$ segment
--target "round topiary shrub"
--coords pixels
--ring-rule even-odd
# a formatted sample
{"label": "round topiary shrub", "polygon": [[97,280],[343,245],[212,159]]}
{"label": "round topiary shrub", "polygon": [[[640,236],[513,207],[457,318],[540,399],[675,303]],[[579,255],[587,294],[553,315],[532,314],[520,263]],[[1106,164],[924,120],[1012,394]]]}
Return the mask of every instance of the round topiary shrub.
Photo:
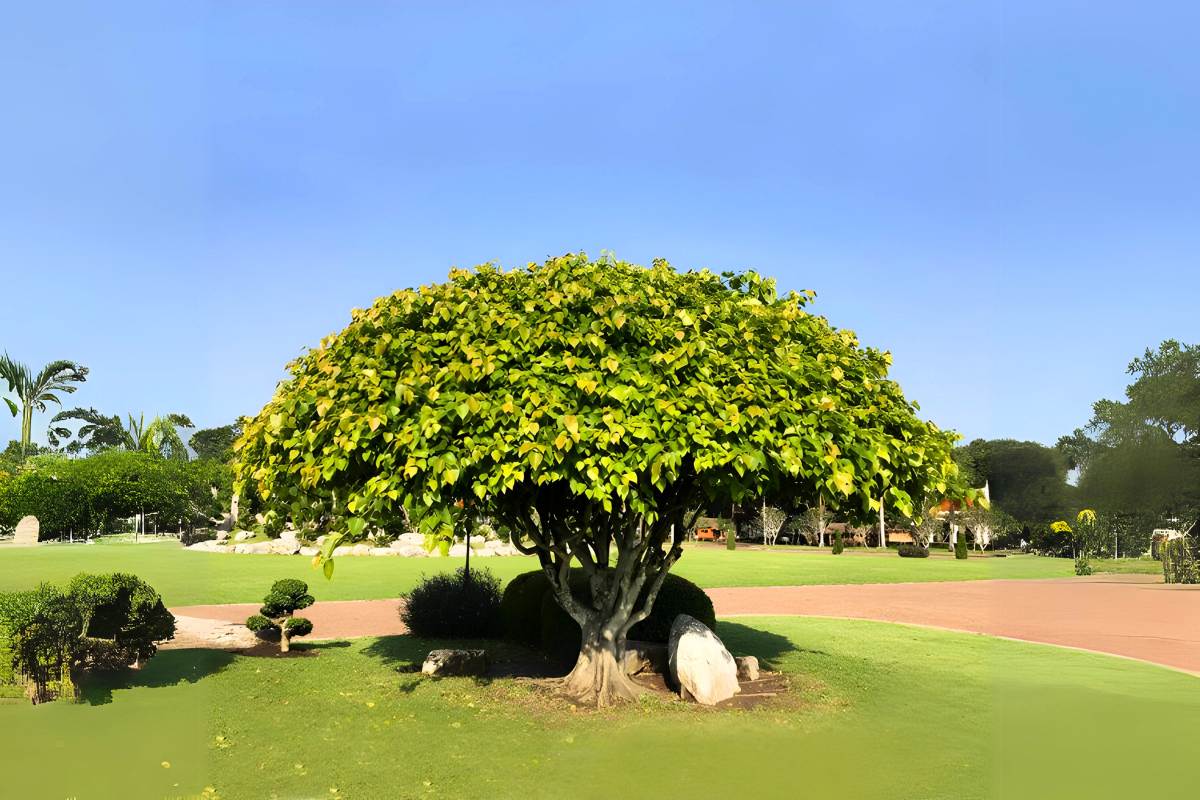
{"label": "round topiary shrub", "polygon": [[175,619],[164,605],[158,592],[135,575],[122,573],[100,574],[80,573],[69,582],[66,594],[76,606],[83,623],[80,660],[85,668],[100,669],[120,669],[150,659],[157,652],[157,643],[175,637]]}
{"label": "round topiary shrub", "polygon": [[486,569],[474,569],[468,574],[462,567],[451,574],[440,574],[424,578],[414,589],[405,596],[406,601],[400,612],[402,621],[414,635],[424,638],[484,638],[498,635],[501,629],[500,619],[501,597],[499,579]]}
{"label": "round topiary shrub", "polygon": [[898,555],[903,558],[925,558],[929,557],[929,550],[926,548],[914,543],[901,543],[897,548]]}
{"label": "round topiary shrub", "polygon": [[505,587],[501,601],[500,608],[503,635],[507,638],[534,647],[539,645],[541,636],[540,617],[542,598],[550,585],[545,575],[540,569],[515,576]]}

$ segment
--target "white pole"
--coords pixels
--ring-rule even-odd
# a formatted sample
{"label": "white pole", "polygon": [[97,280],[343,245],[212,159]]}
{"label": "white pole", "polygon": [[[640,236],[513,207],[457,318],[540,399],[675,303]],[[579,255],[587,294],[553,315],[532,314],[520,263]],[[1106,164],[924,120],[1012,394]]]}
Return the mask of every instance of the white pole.
{"label": "white pole", "polygon": [[882,548],[886,548],[887,544],[883,498],[881,494],[879,513],[879,533],[880,545]]}

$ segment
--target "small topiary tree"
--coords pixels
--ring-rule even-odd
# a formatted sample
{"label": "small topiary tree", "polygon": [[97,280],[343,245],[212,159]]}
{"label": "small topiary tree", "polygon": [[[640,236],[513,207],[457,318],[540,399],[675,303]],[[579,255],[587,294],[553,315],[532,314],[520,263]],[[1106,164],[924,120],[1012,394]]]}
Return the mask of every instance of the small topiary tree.
{"label": "small topiary tree", "polygon": [[310,607],[315,600],[308,592],[308,584],[297,579],[282,579],[274,583],[271,590],[265,598],[259,614],[249,618],[246,623],[248,628],[258,634],[273,634],[277,632],[280,637],[280,651],[284,653],[289,652],[291,638],[308,635],[313,629],[311,621],[305,618],[293,616],[295,611]]}
{"label": "small topiary tree", "polygon": [[841,530],[837,530],[834,534],[834,540],[832,548],[832,554],[837,555],[842,553],[844,549],[843,534]]}
{"label": "small topiary tree", "polygon": [[969,554],[966,538],[966,533],[965,529],[959,529],[957,533],[954,545],[955,559],[967,559]]}

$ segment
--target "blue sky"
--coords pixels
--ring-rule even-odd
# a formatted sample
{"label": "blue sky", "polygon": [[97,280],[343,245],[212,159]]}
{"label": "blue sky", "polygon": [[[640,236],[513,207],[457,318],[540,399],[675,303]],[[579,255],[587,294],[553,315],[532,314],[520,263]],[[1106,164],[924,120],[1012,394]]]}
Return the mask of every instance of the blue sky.
{"label": "blue sky", "polygon": [[[90,365],[93,376],[70,401],[111,413],[185,412],[206,427],[255,411],[268,399],[288,359],[348,322],[348,311],[396,288],[439,280],[450,267],[494,260],[509,266],[580,248],[645,263],[660,255],[680,267],[755,268],[790,288],[815,288],[820,312],[895,356],[894,375],[929,417],[968,436],[1028,438],[1048,442],[1086,421],[1092,400],[1121,393],[1127,360],[1165,337],[1199,340],[1200,50],[1194,44],[1200,16],[1195,4],[1009,3],[350,3],[326,2],[8,3],[0,33],[0,165],[0,349],[33,364],[64,356]],[[0,439],[16,437],[17,423],[3,416]]]}

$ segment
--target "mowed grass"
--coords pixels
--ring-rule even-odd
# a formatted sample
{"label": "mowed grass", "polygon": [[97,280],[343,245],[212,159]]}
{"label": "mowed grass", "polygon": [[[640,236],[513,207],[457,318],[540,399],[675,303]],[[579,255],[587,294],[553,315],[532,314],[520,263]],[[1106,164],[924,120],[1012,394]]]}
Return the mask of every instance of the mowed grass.
{"label": "mowed grass", "polygon": [[718,712],[658,700],[613,712],[573,711],[514,680],[428,679],[403,670],[418,662],[434,643],[401,637],[303,645],[309,657],[263,658],[199,651],[164,651],[139,672],[87,685],[83,705],[0,705],[0,751],[6,755],[5,796],[28,798],[517,798],[589,798],[634,797],[1063,798],[1194,797],[1195,719],[1200,718],[1200,679],[1141,663],[1039,645],[866,621],[746,617],[717,629],[734,653],[754,653],[791,676],[795,701],[773,708]]}
{"label": "mowed grass", "polygon": [[[336,560],[335,577],[328,581],[302,556],[220,554],[187,551],[174,541],[149,544],[47,544],[34,548],[0,547],[0,591],[29,588],[42,581],[63,582],[80,571],[134,573],[155,587],[169,606],[260,601],[272,582],[288,576],[308,581],[317,600],[393,598],[413,587],[422,575],[458,568],[464,560],[454,558],[343,557]],[[704,587],[883,583],[955,580],[1057,578],[1073,575],[1071,560],[1019,555],[1003,558],[973,556],[965,561],[956,561],[950,554],[938,553],[927,559],[902,559],[894,554],[850,549],[838,557],[814,548],[739,549],[731,552],[718,547],[689,545],[674,571]],[[538,566],[534,557],[475,558],[472,566],[489,568],[504,581]]]}

